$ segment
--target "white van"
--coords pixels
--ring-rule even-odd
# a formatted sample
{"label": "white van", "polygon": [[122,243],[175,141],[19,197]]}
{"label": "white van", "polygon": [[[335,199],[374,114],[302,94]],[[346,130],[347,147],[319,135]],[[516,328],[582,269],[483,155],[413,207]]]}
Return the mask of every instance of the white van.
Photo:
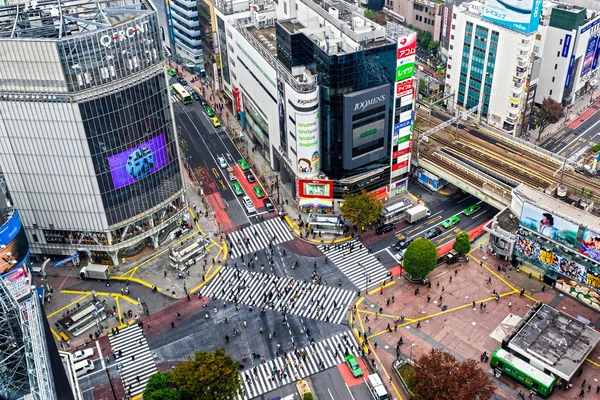
{"label": "white van", "polygon": [[95,369],[93,362],[90,360],[83,360],[85,361],[80,361],[73,364],[73,368],[77,377],[79,377]]}
{"label": "white van", "polygon": [[256,210],[254,206],[250,197],[246,196],[245,195],[242,199],[243,202],[245,207],[248,214],[251,214],[256,212]]}
{"label": "white van", "polygon": [[368,386],[374,399],[379,400],[388,400],[389,398],[386,390],[378,374],[372,374],[368,376]]}

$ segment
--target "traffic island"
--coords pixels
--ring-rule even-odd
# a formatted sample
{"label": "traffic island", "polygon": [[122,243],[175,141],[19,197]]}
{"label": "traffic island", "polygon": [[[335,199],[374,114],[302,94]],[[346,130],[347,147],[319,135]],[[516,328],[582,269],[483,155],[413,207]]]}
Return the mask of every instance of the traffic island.
{"label": "traffic island", "polygon": [[296,386],[302,400],[316,400],[316,398],[312,392],[311,391],[309,384],[301,378],[298,382]]}

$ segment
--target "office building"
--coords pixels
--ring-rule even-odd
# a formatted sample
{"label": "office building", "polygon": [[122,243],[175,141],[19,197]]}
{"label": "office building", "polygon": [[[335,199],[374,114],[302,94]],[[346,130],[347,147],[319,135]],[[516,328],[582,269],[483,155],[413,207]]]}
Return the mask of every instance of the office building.
{"label": "office building", "polygon": [[121,259],[138,253],[148,246],[158,246],[178,227],[185,209],[181,169],[165,71],[165,64],[156,14],[142,4],[106,1],[90,3],[46,1],[28,5],[29,12],[10,6],[0,8],[0,73],[0,152],[0,166],[9,185],[12,203],[18,208],[33,255],[72,255],[76,253],[93,257],[94,262],[118,263]]}
{"label": "office building", "polygon": [[540,17],[539,0],[533,2],[534,10],[527,14],[521,14],[505,9],[501,12],[503,5],[496,0],[487,0],[486,3],[475,1],[453,7],[446,77],[446,94],[455,93],[455,103],[458,108],[469,109],[478,107],[477,120],[511,134],[518,133],[526,106],[526,88],[531,68],[534,37]]}
{"label": "office building", "polygon": [[[390,184],[394,184],[394,194],[406,191],[407,168],[396,167],[399,174],[391,181],[392,132],[400,120],[401,102],[396,100],[398,34],[392,35],[383,27],[363,17],[363,10],[344,2],[324,2],[322,6],[310,0],[284,0],[277,4],[267,1],[252,3],[240,1],[215,4],[216,28],[219,47],[222,88],[230,97],[248,140],[248,146],[261,153],[280,174],[282,184],[288,184],[300,207],[314,204],[315,208],[339,209],[339,202],[344,194],[366,190],[381,199],[390,198]],[[414,71],[414,48],[410,57],[402,62],[410,69],[402,69],[401,79],[411,79],[402,95],[410,94],[409,104],[404,104],[403,117],[409,119],[406,129],[410,135],[412,123],[412,75]],[[409,154],[396,154],[396,162],[408,161]]]}
{"label": "office building", "polygon": [[[205,71],[202,40],[206,33],[202,31],[200,20],[199,5],[196,0],[170,0],[165,3],[170,37],[173,44],[173,58],[179,62],[192,73],[202,75]],[[198,1],[203,4],[203,0]]]}
{"label": "office building", "polygon": [[595,88],[598,83],[598,59],[600,55],[600,14],[596,11],[572,4],[548,3],[551,7],[548,11],[549,17],[545,23],[539,27],[539,33],[535,45],[537,56],[542,59],[542,72],[539,78],[535,102],[540,105],[544,98],[550,97],[566,106],[573,104],[576,100]]}
{"label": "office building", "polygon": [[385,6],[394,13],[402,17],[404,24],[409,24],[423,31],[430,32],[434,41],[439,41],[442,33],[445,1],[437,0],[433,1],[429,0],[385,0]]}

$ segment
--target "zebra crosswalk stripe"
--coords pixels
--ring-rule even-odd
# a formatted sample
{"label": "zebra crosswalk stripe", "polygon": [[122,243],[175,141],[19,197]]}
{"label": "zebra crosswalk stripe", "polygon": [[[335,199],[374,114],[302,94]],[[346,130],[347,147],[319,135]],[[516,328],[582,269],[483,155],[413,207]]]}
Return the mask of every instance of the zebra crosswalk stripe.
{"label": "zebra crosswalk stripe", "polygon": [[[274,238],[273,243],[278,244],[292,240],[294,237],[286,223],[279,218],[272,218],[265,221],[233,232],[228,235],[232,245],[231,251],[232,257],[239,257],[243,254],[253,253],[268,247],[271,238]],[[248,245],[245,244],[244,238],[248,238]]]}
{"label": "zebra crosswalk stripe", "polygon": [[281,311],[286,307],[286,313],[338,324],[342,323],[355,294],[351,291],[335,287],[316,284],[260,272],[243,270],[225,266],[214,279],[200,291],[202,295],[232,302]]}
{"label": "zebra crosswalk stripe", "polygon": [[[149,348],[145,337],[141,328],[136,325],[119,330],[119,334],[115,335],[110,334],[109,339],[111,346],[116,354],[120,349],[123,355],[117,359],[117,363],[121,365],[120,374],[126,394],[130,389],[132,397],[143,392],[150,376],[157,372],[157,369]],[[139,382],[136,378],[139,377]]]}
{"label": "zebra crosswalk stripe", "polygon": [[[298,350],[298,354],[307,353],[306,358],[299,357],[293,351],[284,356],[280,356],[264,364],[258,365],[256,375],[251,367],[240,375],[243,393],[238,396],[238,400],[247,400],[269,392],[277,388],[335,366],[343,362],[345,352],[352,353],[357,357],[361,348],[350,331],[346,331]],[[273,373],[274,368],[282,373]]]}
{"label": "zebra crosswalk stripe", "polygon": [[180,100],[174,95],[169,96],[171,97],[171,102],[174,103],[178,102]]}
{"label": "zebra crosswalk stripe", "polygon": [[337,249],[333,246],[319,245],[319,249],[326,255],[355,286],[361,290],[367,286],[368,288],[380,285],[388,276],[388,272],[384,266],[363,246],[357,243],[350,252],[348,244],[339,246]]}

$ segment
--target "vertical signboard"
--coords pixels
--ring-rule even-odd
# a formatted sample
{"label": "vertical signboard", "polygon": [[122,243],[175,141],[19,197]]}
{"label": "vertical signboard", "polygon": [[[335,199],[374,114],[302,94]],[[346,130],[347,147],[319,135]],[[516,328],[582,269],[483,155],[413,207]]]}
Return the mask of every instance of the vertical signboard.
{"label": "vertical signboard", "polygon": [[598,36],[594,36],[589,39],[585,54],[581,73],[581,77],[587,75],[591,70],[595,55],[598,40]]}
{"label": "vertical signboard", "polygon": [[567,71],[567,75],[565,81],[565,89],[569,88],[571,83],[572,76],[574,65],[575,59],[575,55],[572,55],[570,61],[569,66]]}
{"label": "vertical signboard", "polygon": [[570,46],[572,38],[572,35],[570,34],[566,34],[564,39],[563,44],[561,55],[563,57],[567,58],[569,54]]}
{"label": "vertical signboard", "polygon": [[301,174],[313,175],[320,170],[320,134],[318,114],[318,109],[313,112],[295,113],[296,121],[297,149],[297,172]]}

